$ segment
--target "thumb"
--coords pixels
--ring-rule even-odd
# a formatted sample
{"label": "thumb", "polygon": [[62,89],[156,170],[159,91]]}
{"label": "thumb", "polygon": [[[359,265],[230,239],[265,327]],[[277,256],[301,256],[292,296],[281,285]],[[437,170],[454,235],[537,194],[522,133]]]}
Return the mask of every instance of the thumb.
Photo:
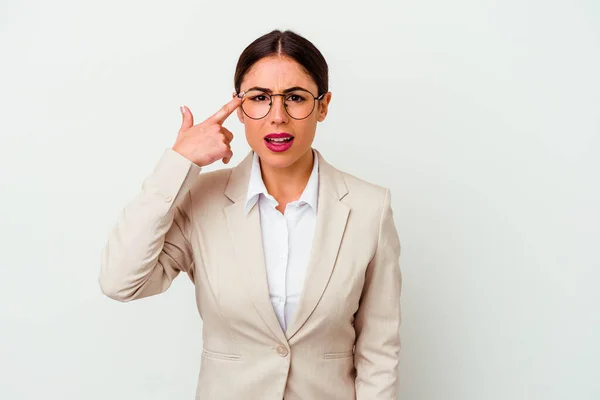
{"label": "thumb", "polygon": [[182,114],[182,121],[181,130],[187,129],[192,127],[194,122],[193,120],[193,116],[191,112],[187,106],[183,105],[179,107]]}

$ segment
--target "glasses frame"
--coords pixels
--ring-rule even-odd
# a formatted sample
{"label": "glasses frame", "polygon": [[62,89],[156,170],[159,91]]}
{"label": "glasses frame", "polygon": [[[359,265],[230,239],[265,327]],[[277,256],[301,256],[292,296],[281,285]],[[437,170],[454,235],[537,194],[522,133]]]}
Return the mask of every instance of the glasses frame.
{"label": "glasses frame", "polygon": [[[272,108],[273,102],[272,97],[279,96],[283,97],[283,102],[286,113],[289,117],[295,120],[302,120],[308,118],[313,112],[315,108],[316,103],[321,100],[326,93],[321,94],[316,98],[313,93],[305,89],[298,89],[293,91],[301,91],[309,93],[313,99],[313,104],[312,108],[310,112],[306,117],[300,118],[296,118],[291,115],[288,110],[288,106],[285,102],[285,97],[291,94],[270,94],[261,90],[253,89],[254,90],[259,91],[263,93],[267,96],[269,96],[269,109],[267,113],[263,117],[257,118],[252,117],[247,114],[244,109],[242,102],[241,108],[243,113],[249,118],[255,120],[259,120],[264,118],[268,116]],[[236,96],[243,99],[247,93],[242,90],[240,97],[240,93],[236,93]]]}

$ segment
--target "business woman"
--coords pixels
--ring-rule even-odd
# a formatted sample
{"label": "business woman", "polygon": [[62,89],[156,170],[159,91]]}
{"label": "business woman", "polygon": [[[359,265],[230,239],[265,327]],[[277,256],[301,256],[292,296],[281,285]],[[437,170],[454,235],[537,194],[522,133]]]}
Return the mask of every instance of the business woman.
{"label": "business woman", "polygon": [[[400,245],[392,214],[389,190],[336,169],[312,145],[318,123],[325,119],[332,96],[328,89],[328,67],[323,55],[310,41],[291,31],[275,30],[255,40],[243,51],[236,66],[233,99],[205,121],[195,125],[192,113],[187,107],[181,107],[183,121],[173,147],[166,150],[142,186],[141,192],[124,208],[102,254],[100,284],[103,293],[113,299],[125,302],[165,292],[179,272],[185,272],[194,283],[198,310],[203,321],[203,350],[195,399],[397,400],[398,382],[401,274],[399,266]],[[246,138],[252,150],[236,167],[201,173],[203,167],[220,160],[227,164],[233,156],[230,145],[234,135],[222,125],[234,111],[244,126]]]}

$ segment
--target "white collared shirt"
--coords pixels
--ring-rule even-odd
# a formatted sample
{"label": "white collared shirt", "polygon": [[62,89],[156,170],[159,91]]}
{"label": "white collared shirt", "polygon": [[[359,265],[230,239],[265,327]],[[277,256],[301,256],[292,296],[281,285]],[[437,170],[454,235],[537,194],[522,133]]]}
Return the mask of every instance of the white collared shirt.
{"label": "white collared shirt", "polygon": [[276,209],[278,203],[276,199],[268,193],[263,181],[258,155],[254,152],[253,161],[246,200],[246,215],[258,201],[263,246],[268,284],[271,302],[284,333],[288,327],[296,310],[304,282],[313,240],[316,220],[318,193],[318,158],[313,149],[314,162],[313,169],[303,193],[298,200],[288,203],[283,214]]}

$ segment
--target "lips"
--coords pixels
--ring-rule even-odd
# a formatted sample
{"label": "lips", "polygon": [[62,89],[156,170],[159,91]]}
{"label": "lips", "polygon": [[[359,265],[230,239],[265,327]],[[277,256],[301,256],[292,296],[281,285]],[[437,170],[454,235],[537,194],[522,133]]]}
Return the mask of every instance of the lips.
{"label": "lips", "polygon": [[276,152],[280,152],[288,150],[291,146],[295,138],[290,134],[286,132],[282,132],[280,133],[272,133],[265,136],[264,140],[267,147],[272,151]]}

